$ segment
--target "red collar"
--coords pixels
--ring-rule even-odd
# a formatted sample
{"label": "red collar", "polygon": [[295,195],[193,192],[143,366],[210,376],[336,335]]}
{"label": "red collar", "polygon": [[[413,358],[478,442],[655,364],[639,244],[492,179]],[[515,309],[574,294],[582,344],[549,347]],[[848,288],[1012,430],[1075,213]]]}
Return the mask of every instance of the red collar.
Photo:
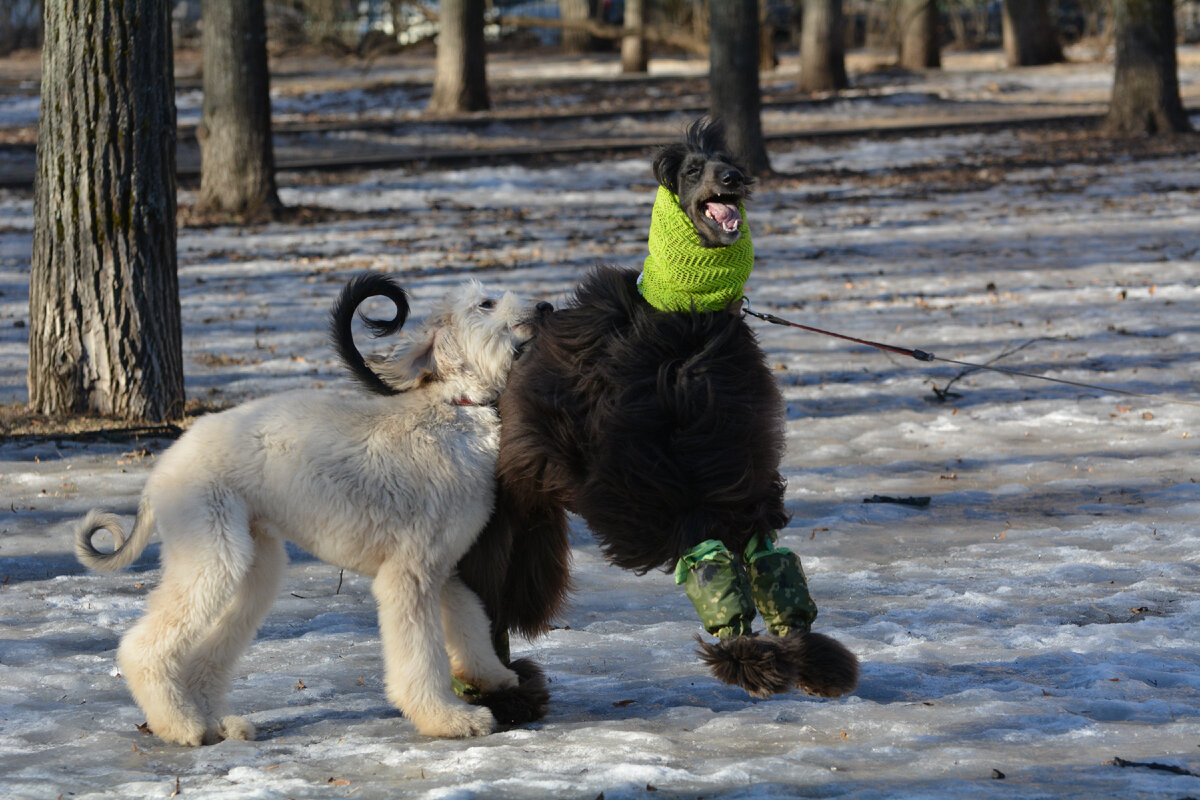
{"label": "red collar", "polygon": [[475,402],[465,397],[461,397],[451,401],[453,405],[460,406],[480,406],[481,404]]}

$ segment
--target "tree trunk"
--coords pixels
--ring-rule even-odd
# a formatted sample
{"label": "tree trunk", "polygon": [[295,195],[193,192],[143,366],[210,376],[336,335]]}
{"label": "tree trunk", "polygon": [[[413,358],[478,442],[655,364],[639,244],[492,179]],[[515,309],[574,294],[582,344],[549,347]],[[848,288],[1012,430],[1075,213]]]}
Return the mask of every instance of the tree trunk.
{"label": "tree trunk", "polygon": [[761,99],[759,73],[758,0],[714,0],[710,6],[710,114],[725,123],[727,143],[734,158],[753,174],[761,175],[771,172],[763,138],[761,123]]}
{"label": "tree trunk", "polygon": [[[584,25],[574,27],[564,27],[561,34],[561,49],[564,54],[583,54],[592,50],[592,37]],[[588,21],[591,17],[591,5],[590,0],[559,0],[560,16],[563,21],[580,23]]]}
{"label": "tree trunk", "polygon": [[228,214],[250,219],[274,216],[281,207],[276,188],[272,138],[265,22],[263,0],[202,0],[201,10],[203,65],[203,115],[196,133],[201,152],[201,185],[197,200],[197,212]]}
{"label": "tree trunk", "polygon": [[941,67],[939,40],[938,15],[936,0],[902,0],[899,10],[900,40],[899,67],[915,70]]}
{"label": "tree trunk", "polygon": [[1063,52],[1050,19],[1047,0],[1004,0],[1002,15],[1002,36],[1008,67],[1033,66],[1064,61]]}
{"label": "tree trunk", "polygon": [[848,87],[848,80],[845,72],[842,4],[841,0],[804,0],[803,9],[801,43],[801,70],[799,85],[801,90],[811,92],[840,90]]}
{"label": "tree trunk", "polygon": [[1113,90],[1105,126],[1106,131],[1113,135],[1127,136],[1189,131],[1192,127],[1181,102],[1177,71],[1174,9],[1172,0],[1115,0],[1113,14],[1115,41],[1115,70]]}
{"label": "tree trunk", "polygon": [[779,61],[775,45],[775,28],[771,21],[769,0],[759,0],[759,65],[761,71],[772,71],[778,67]]}
{"label": "tree trunk", "polygon": [[484,41],[484,0],[443,0],[441,4],[433,91],[427,107],[428,112],[449,114],[484,110],[490,107],[486,76],[486,53]]}
{"label": "tree trunk", "polygon": [[621,72],[626,73],[647,73],[648,61],[644,31],[647,20],[648,4],[647,0],[626,0],[624,14],[624,27],[630,32],[622,37],[621,48]]}
{"label": "tree trunk", "polygon": [[49,0],[46,4],[30,294],[30,348],[28,381],[31,410],[49,415],[90,411],[132,419],[159,421],[182,416],[184,396],[176,254],[175,108],[169,5],[158,0],[100,0],[92,13],[82,13],[71,0]]}

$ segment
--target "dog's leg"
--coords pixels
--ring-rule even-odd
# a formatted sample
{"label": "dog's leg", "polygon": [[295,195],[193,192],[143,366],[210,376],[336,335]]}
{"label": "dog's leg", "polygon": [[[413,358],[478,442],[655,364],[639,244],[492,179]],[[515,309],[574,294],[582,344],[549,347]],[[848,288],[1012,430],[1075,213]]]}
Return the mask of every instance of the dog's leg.
{"label": "dog's leg", "polygon": [[189,665],[189,686],[206,719],[205,744],[214,743],[225,739],[254,740],[255,729],[252,723],[231,713],[228,696],[234,668],[240,656],[250,644],[278,593],[287,559],[282,538],[257,532],[254,536],[254,559],[231,601],[207,635],[193,652]]}
{"label": "dog's leg", "polygon": [[401,558],[383,562],[371,586],[379,607],[379,619],[385,666],[385,682],[388,699],[410,719],[420,733],[431,736],[464,737],[490,733],[494,727],[494,718],[487,708],[471,706],[458,698],[452,690],[450,665],[439,615],[440,601],[444,577],[415,573]]}
{"label": "dog's leg", "polygon": [[189,661],[198,641],[207,635],[226,607],[249,566],[249,538],[243,517],[240,528],[228,515],[230,508],[212,512],[206,524],[223,523],[230,526],[216,534],[208,528],[180,530],[182,520],[160,520],[160,528],[164,532],[163,572],[160,584],[149,596],[147,613],[123,638],[118,650],[118,663],[136,702],[146,714],[150,730],[165,741],[196,746],[204,742],[206,730],[205,715],[188,687]]}
{"label": "dog's leg", "polygon": [[479,598],[462,581],[457,575],[451,575],[443,587],[441,601],[442,621],[452,673],[486,693],[517,686],[519,681],[517,674],[503,665],[493,645],[489,621]]}

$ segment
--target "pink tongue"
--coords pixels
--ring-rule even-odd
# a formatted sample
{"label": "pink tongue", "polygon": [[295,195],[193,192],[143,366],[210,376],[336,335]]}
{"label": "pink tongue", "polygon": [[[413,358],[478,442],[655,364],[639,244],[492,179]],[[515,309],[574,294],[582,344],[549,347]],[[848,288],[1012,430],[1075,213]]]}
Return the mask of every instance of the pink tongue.
{"label": "pink tongue", "polygon": [[736,231],[740,223],[740,219],[737,207],[731,204],[717,202],[713,201],[706,204],[707,215],[715,221],[724,231],[731,232]]}

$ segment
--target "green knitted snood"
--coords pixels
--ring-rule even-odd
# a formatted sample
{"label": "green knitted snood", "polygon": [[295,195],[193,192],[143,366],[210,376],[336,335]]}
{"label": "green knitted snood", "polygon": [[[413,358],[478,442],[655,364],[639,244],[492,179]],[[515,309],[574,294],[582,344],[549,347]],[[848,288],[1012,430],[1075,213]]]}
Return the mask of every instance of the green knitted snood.
{"label": "green knitted snood", "polygon": [[754,258],[752,242],[743,207],[739,205],[741,237],[729,247],[704,247],[691,221],[680,207],[677,196],[660,185],[654,204],[648,241],[649,251],[639,283],[640,292],[651,305],[663,311],[718,310],[742,298],[744,285],[749,278]]}

